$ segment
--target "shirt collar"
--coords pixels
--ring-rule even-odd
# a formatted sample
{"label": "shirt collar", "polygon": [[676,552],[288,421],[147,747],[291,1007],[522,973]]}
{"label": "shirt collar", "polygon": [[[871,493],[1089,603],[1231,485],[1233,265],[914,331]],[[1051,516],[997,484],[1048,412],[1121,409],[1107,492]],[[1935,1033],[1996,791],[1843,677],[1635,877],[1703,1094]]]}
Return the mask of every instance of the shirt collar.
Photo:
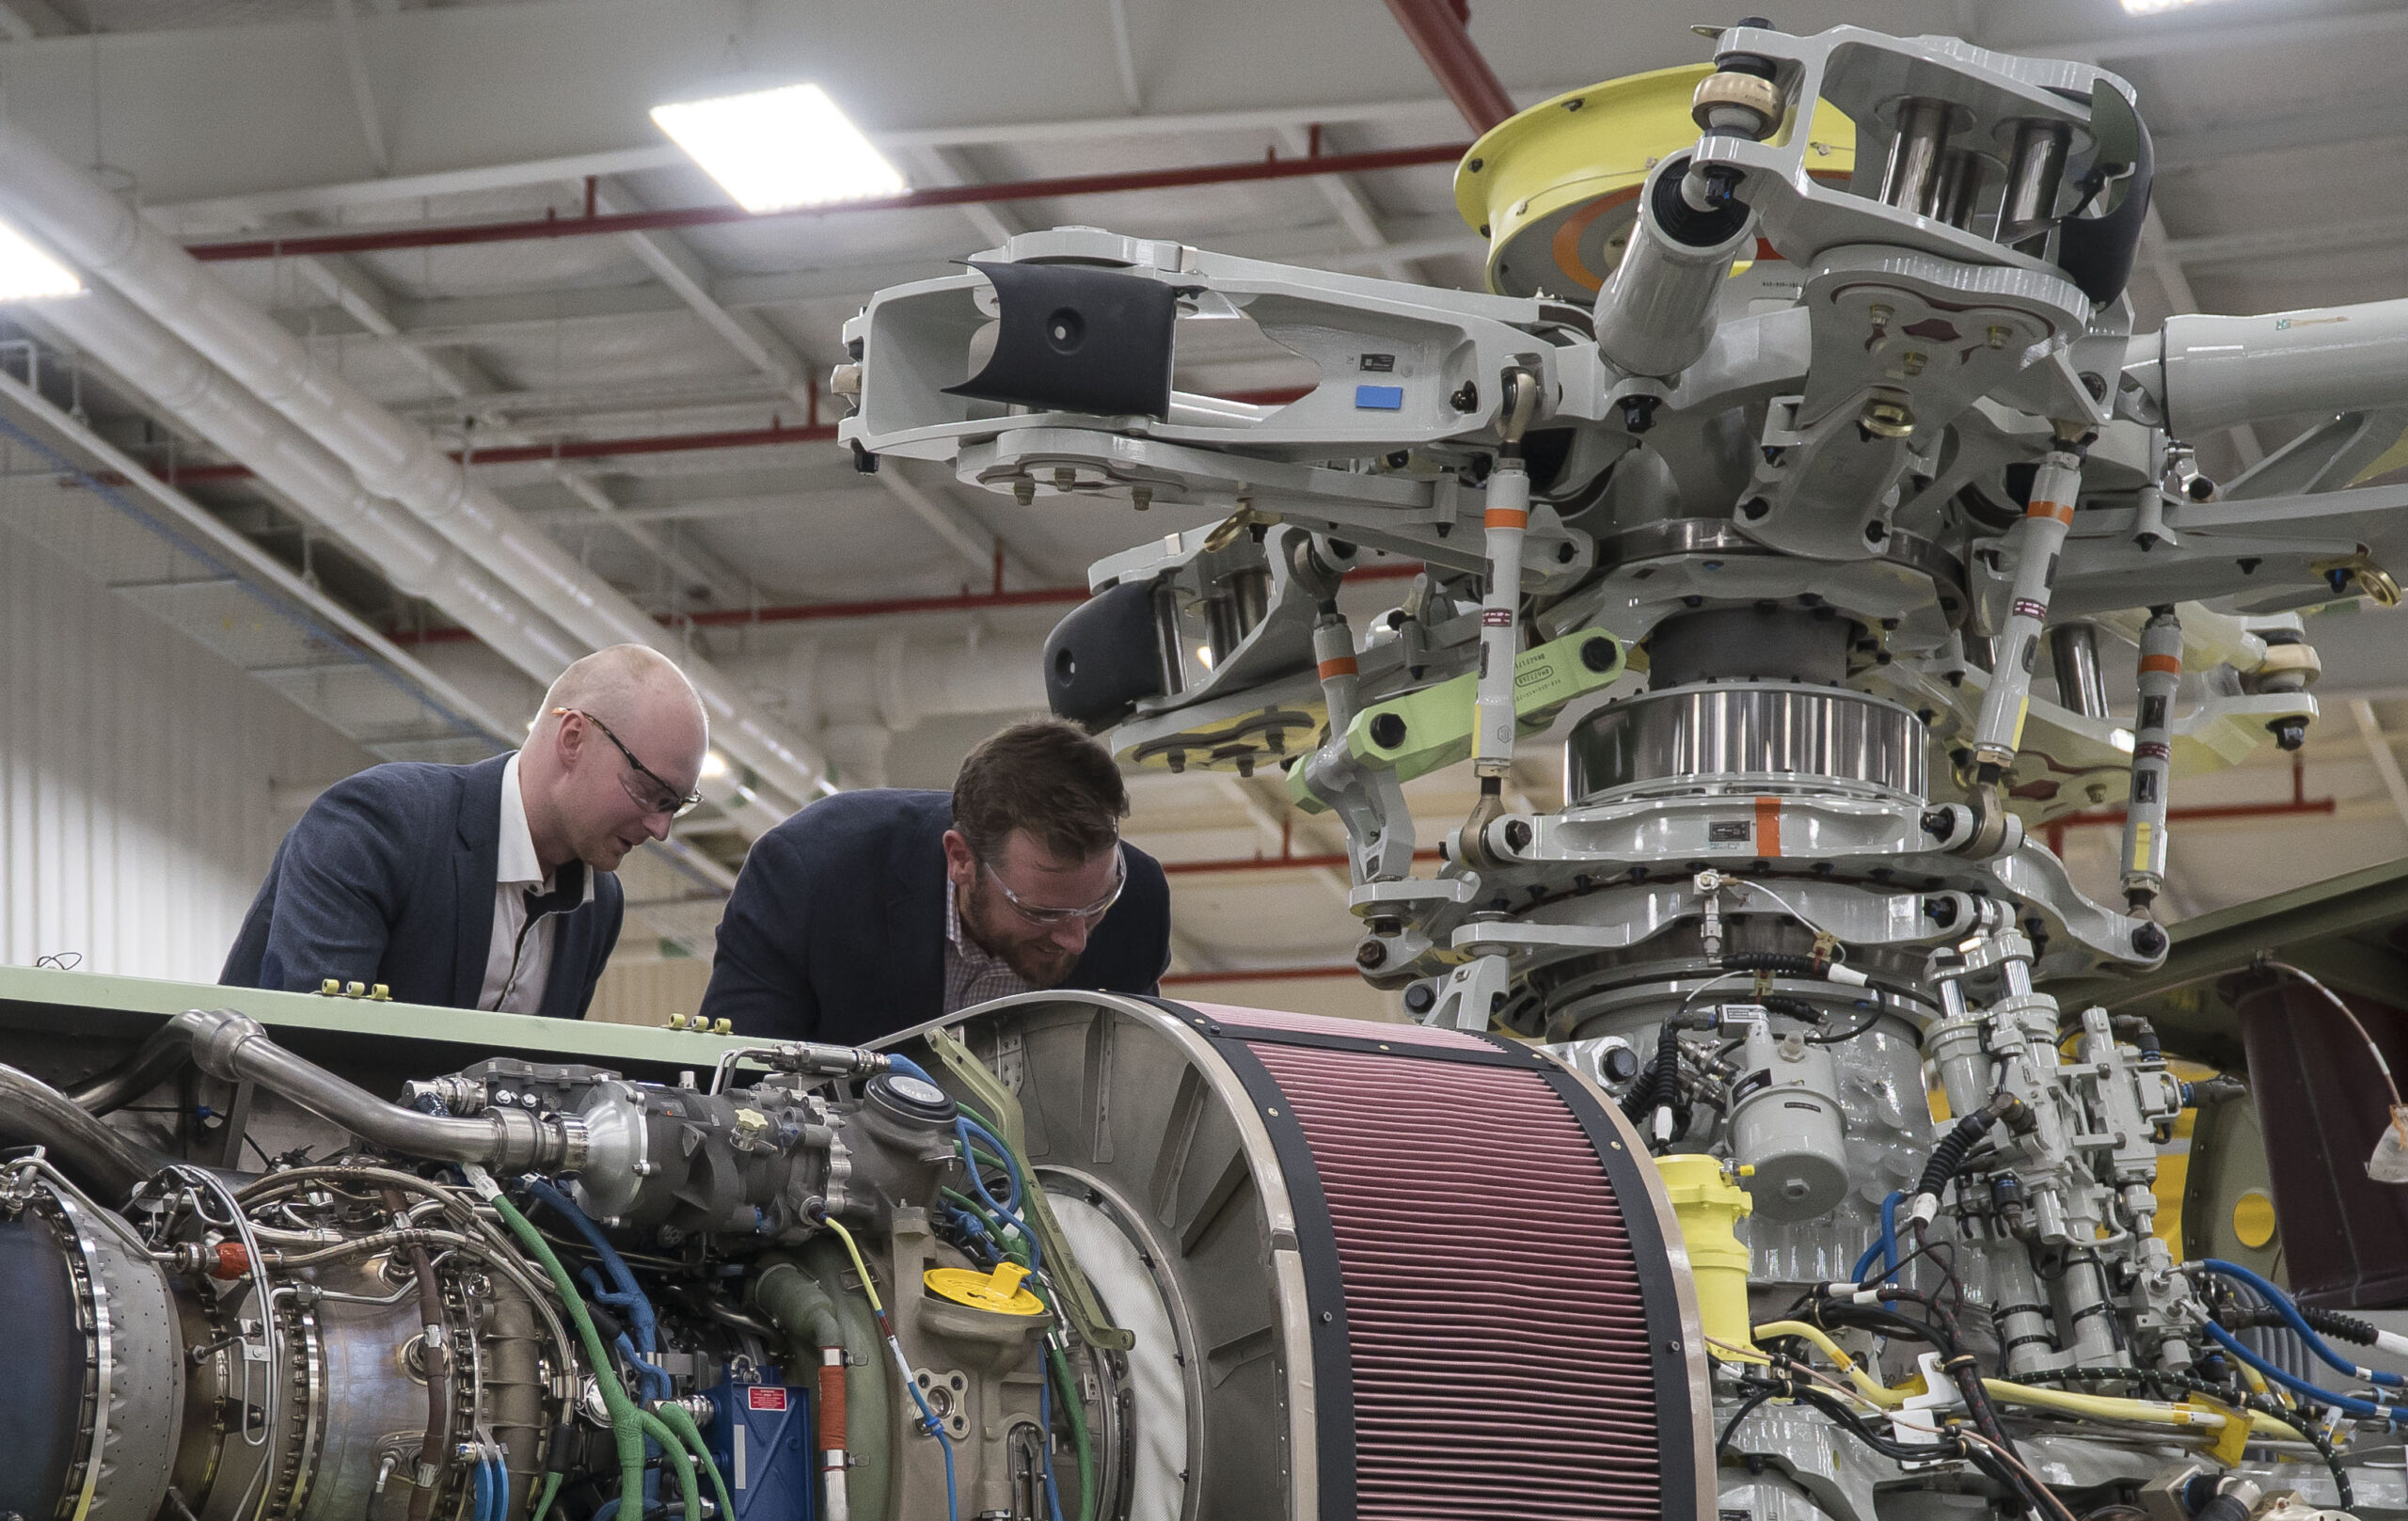
{"label": "shirt collar", "polygon": [[[497,886],[522,886],[543,892],[552,891],[554,879],[543,872],[531,836],[519,779],[519,754],[514,753],[505,766],[501,784],[496,875]],[[583,902],[594,901],[596,873],[590,868],[584,872]]]}

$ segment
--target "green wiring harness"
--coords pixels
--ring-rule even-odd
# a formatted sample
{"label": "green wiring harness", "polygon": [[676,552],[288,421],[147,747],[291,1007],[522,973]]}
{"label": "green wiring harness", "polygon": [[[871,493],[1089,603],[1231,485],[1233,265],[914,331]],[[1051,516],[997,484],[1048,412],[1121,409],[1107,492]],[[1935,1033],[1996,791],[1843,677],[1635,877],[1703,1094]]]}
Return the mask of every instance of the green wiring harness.
{"label": "green wiring harness", "polygon": [[[642,1513],[644,1461],[642,1414],[613,1373],[611,1360],[576,1287],[560,1260],[534,1227],[507,1197],[483,1167],[471,1164],[463,1169],[471,1186],[483,1200],[490,1204],[520,1243],[546,1270],[569,1314],[605,1403],[620,1471],[619,1497],[623,1506]],[[547,1485],[538,1521],[549,1506],[558,1478]],[[695,1521],[699,1507],[689,1499],[689,1521]],[[693,1481],[689,1471],[685,1480],[690,1493]]]}
{"label": "green wiring harness", "polygon": [[[720,1516],[735,1513],[723,1480],[690,1413],[671,1402],[655,1412],[641,1408],[614,1375],[610,1355],[567,1271],[548,1244],[481,1165],[465,1168],[469,1182],[547,1274],[573,1323],[605,1404],[620,1471],[619,1497],[642,1497],[645,1436],[659,1444],[679,1483],[685,1521],[701,1521],[701,1497],[696,1469],[706,1475]],[[1092,1439],[1070,1370],[1057,1334],[1044,1338],[1045,1360],[1072,1434],[1079,1480],[1078,1521],[1095,1521],[1095,1476]],[[1018,1228],[1004,1221],[978,1200],[947,1187],[943,1196],[980,1220],[1010,1260],[1026,1269],[1031,1263],[1030,1244]],[[562,1481],[560,1473],[546,1474],[532,1521],[547,1521]],[[1031,1278],[1032,1290],[1060,1322],[1051,1283],[1038,1274]],[[989,1163],[1007,1172],[1015,1162],[972,1148],[968,1164]],[[871,1280],[848,1234],[840,1230],[866,1288]],[[992,1124],[965,1103],[962,1112],[990,1133],[997,1133]]]}
{"label": "green wiring harness", "polygon": [[[1061,1407],[1070,1426],[1079,1479],[1078,1521],[1094,1521],[1095,1504],[1094,1460],[1091,1437],[1069,1369],[1056,1335],[1048,1335],[1044,1341],[1046,1360],[1058,1390]],[[1024,1270],[1030,1267],[1031,1254],[1028,1242],[1016,1228],[1004,1222],[978,1200],[947,1187],[940,1191],[946,1200],[977,1217],[1010,1259]],[[1051,1282],[1039,1272],[1028,1280],[1031,1289],[1061,1323]],[[956,1101],[962,1114],[1000,1140],[1002,1132],[972,1106]],[[998,1170],[1010,1171],[1004,1159],[992,1157],[981,1149],[970,1148],[973,1166],[982,1160],[991,1162]],[[1025,1161],[1015,1157],[1024,1177],[1027,1170]]]}

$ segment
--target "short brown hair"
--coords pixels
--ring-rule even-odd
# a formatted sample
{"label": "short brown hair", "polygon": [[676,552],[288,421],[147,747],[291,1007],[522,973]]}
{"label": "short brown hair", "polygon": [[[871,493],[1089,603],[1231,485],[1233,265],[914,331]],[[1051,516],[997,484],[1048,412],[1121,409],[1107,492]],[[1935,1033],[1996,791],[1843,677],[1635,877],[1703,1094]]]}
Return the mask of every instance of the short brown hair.
{"label": "short brown hair", "polygon": [[1130,810],[1121,772],[1108,751],[1078,727],[1055,719],[1017,721],[981,742],[963,761],[953,790],[953,824],[981,860],[996,860],[1013,830],[1024,830],[1058,860],[1085,861],[1112,847],[1118,839],[1118,822]]}

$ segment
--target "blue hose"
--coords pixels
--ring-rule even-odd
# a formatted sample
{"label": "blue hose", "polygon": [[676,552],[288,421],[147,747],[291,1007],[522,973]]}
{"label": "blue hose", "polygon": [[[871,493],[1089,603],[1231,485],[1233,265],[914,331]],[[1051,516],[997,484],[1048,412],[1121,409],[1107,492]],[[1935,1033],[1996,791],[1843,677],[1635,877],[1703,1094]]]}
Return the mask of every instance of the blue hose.
{"label": "blue hose", "polygon": [[480,1452],[473,1473],[473,1521],[495,1521],[491,1465],[489,1455]]}
{"label": "blue hose", "polygon": [[2224,1260],[2203,1260],[2202,1268],[2243,1283],[2257,1291],[2283,1317],[2291,1331],[2321,1359],[2343,1373],[2379,1385],[2396,1387],[2408,1386],[2408,1379],[2400,1374],[2371,1370],[2350,1362],[2336,1352],[2310,1327],[2287,1293],[2248,1268]]}
{"label": "blue hose", "polygon": [[2263,1376],[2309,1400],[2333,1406],[2353,1416],[2395,1421],[2398,1413],[2392,1408],[2326,1390],[2273,1366],[2244,1346],[2230,1331],[2210,1321],[2203,1328],[2227,1352],[2258,1371]]}
{"label": "blue hose", "polygon": [[[983,1127],[966,1117],[958,1117],[955,1123],[967,1174],[974,1194],[1004,1221],[1017,1229],[1029,1247],[1032,1271],[1041,1265],[1041,1252],[1035,1235],[1014,1212],[1022,1193],[1018,1165],[1007,1147]],[[986,1185],[973,1154],[974,1138],[983,1138],[991,1151],[1002,1159],[1012,1183],[1012,1204],[1008,1206],[995,1199]]]}
{"label": "blue hose", "polygon": [[604,1301],[615,1305],[625,1302],[636,1348],[648,1358],[657,1351],[657,1329],[654,1312],[627,1265],[596,1226],[565,1194],[542,1178],[530,1178],[528,1183],[531,1196],[547,1205],[575,1227],[585,1239],[622,1299]]}
{"label": "blue hose", "polygon": [[934,1086],[938,1086],[928,1073],[914,1062],[899,1054],[888,1053],[886,1056],[889,1070],[897,1074],[916,1079]]}
{"label": "blue hose", "polygon": [[[923,1429],[940,1442],[944,1463],[948,1503],[948,1521],[959,1521],[956,1484],[953,1449],[948,1435],[913,1379],[905,1377],[904,1385],[920,1410],[923,1419]],[[593,1521],[605,1521],[598,1514]],[[901,1355],[898,1347],[895,1353],[899,1361]],[[890,1334],[890,1345],[894,1344]]]}
{"label": "blue hose", "polygon": [[1902,1192],[1893,1191],[1883,1199],[1881,1207],[1881,1228],[1878,1236],[1857,1261],[1851,1275],[1854,1281],[1863,1284],[1868,1270],[1877,1259],[1884,1264],[1882,1278],[1884,1282],[1898,1271],[1899,1265],[1895,1222],[1895,1212],[1906,1196]]}

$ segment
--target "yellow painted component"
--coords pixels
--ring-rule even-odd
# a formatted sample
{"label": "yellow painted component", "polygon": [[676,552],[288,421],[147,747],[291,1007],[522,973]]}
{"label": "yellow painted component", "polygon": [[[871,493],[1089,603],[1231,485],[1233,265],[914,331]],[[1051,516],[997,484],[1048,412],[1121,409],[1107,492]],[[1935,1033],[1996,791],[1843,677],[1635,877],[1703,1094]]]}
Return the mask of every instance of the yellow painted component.
{"label": "yellow painted component", "polygon": [[[1684,1154],[1656,1159],[1682,1232],[1697,1291],[1703,1329],[1715,1341],[1752,1351],[1747,1292],[1751,1253],[1735,1236],[1735,1225],[1752,1211],[1751,1197],[1727,1177],[1720,1162],[1709,1156]],[[1727,1359],[1731,1355],[1722,1348],[1708,1345],[1711,1355]]]}
{"label": "yellow painted component", "polygon": [[[2167,1244],[2175,1262],[2184,1260],[2183,1226],[2191,1148],[2199,1112],[2194,1106],[2182,1108],[2171,1128],[2168,1141],[2158,1149],[2158,1174],[2151,1187],[2156,1202],[2153,1234]],[[2184,1059],[2169,1057],[2167,1071],[2183,1082],[2197,1084],[2218,1075],[2217,1068]]]}
{"label": "yellow painted component", "polygon": [[1045,1313],[1045,1304],[1034,1293],[1021,1285],[1028,1270],[1009,1261],[999,1264],[991,1275],[970,1269],[947,1268],[929,1269],[923,1276],[928,1291],[942,1298],[975,1308],[1010,1315],[1034,1317]]}
{"label": "yellow painted component", "polygon": [[[1458,167],[1453,188],[1464,222],[1490,239],[1487,283],[1499,293],[1526,296],[1543,291],[1568,299],[1595,293],[1619,262],[1642,181],[1660,159],[1694,147],[1701,134],[1690,115],[1691,97],[1711,66],[1691,65],[1635,74],[1566,93],[1518,113],[1481,136]],[[1850,120],[1826,103],[1817,103],[1809,121],[1809,174],[1844,182],[1855,172],[1856,131]],[[1775,140],[1798,129],[1794,110]]]}
{"label": "yellow painted component", "polygon": [[2262,1249],[2273,1241],[2276,1232],[2276,1219],[2271,1196],[2265,1191],[2253,1189],[2242,1194],[2235,1203],[2232,1217],[2233,1230],[2242,1244],[2253,1249]]}

